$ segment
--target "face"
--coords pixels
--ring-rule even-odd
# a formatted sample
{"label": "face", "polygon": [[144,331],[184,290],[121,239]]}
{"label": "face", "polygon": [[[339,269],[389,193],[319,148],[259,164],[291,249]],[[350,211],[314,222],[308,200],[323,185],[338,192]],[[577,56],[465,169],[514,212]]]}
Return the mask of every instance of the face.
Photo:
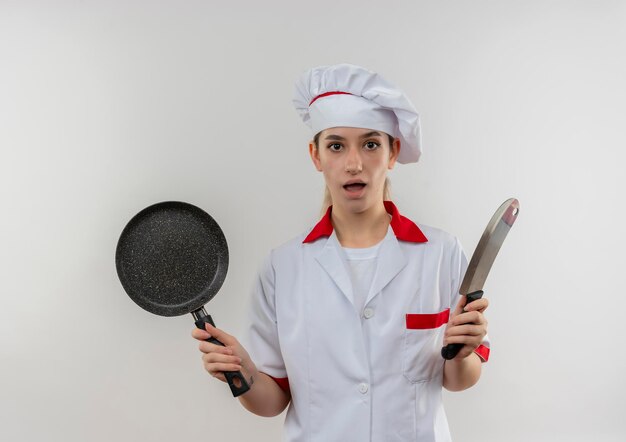
{"label": "face", "polygon": [[400,148],[400,143],[397,138],[391,144],[386,133],[367,129],[344,127],[325,129],[320,135],[317,149],[312,141],[309,146],[311,157],[317,170],[323,172],[326,184],[332,197],[333,205],[340,205],[352,212],[362,212],[382,201],[384,185],[388,170],[394,167]]}

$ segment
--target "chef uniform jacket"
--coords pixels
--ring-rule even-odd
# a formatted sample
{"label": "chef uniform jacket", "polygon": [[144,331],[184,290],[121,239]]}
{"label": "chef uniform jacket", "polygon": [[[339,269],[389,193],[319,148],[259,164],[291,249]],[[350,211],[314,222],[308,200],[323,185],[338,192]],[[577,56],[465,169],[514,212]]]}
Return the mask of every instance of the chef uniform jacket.
{"label": "chef uniform jacket", "polygon": [[[458,289],[468,263],[459,242],[454,236],[434,228],[417,225],[400,214],[392,202],[386,201],[384,205],[392,217],[388,231],[379,249],[377,268],[362,312],[355,311],[350,276],[344,253],[330,222],[331,207],[319,223],[310,231],[271,251],[261,270],[253,295],[250,326],[246,346],[259,371],[272,377],[284,389],[290,389],[292,399],[286,416],[284,437],[286,441],[336,442],[449,441],[450,435],[442,403],[443,359],[440,353],[445,325],[459,298]],[[484,361],[488,356],[488,342],[484,341],[477,352]]]}

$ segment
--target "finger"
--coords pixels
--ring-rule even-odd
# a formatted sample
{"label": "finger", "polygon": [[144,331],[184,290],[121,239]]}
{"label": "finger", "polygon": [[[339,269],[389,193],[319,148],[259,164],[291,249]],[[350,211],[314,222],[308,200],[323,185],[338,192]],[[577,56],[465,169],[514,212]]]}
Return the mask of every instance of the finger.
{"label": "finger", "polygon": [[240,365],[242,361],[240,357],[236,356],[219,354],[220,353],[207,353],[203,354],[202,358],[205,363],[216,363],[231,364],[235,364]]}
{"label": "finger", "polygon": [[212,336],[205,330],[203,330],[196,327],[192,330],[191,334],[193,338],[204,341],[205,340],[210,338]]}
{"label": "finger", "polygon": [[464,335],[470,336],[483,337],[486,335],[486,331],[484,327],[479,325],[467,324],[464,325],[452,327],[446,330],[444,336],[445,337]]}
{"label": "finger", "polygon": [[222,346],[205,341],[201,341],[198,346],[200,351],[203,353],[218,353],[226,355],[233,355],[234,353],[232,348]]}
{"label": "finger", "polygon": [[486,298],[482,298],[477,300],[466,305],[464,309],[466,312],[473,311],[478,311],[482,312],[488,307],[489,303],[488,299]]}
{"label": "finger", "polygon": [[467,301],[467,299],[465,295],[461,295],[459,301],[458,301],[453,313],[452,312],[452,317],[456,316],[462,313]]}
{"label": "finger", "polygon": [[206,330],[211,336],[219,341],[226,346],[234,346],[238,344],[237,339],[222,330],[212,326],[208,321],[205,325]]}
{"label": "finger", "polygon": [[444,346],[451,344],[461,344],[461,348],[453,359],[454,360],[458,360],[462,359],[466,357],[473,352],[475,348],[471,346],[466,345],[462,342],[458,343],[452,342],[446,342],[444,339]]}
{"label": "finger", "polygon": [[213,375],[214,373],[216,374],[226,372],[236,372],[242,370],[242,366],[237,364],[223,363],[208,363],[204,365],[206,370]]}
{"label": "finger", "polygon": [[449,336],[444,338],[444,345],[455,344],[461,344],[465,346],[471,347],[472,351],[478,347],[481,344],[482,340],[481,338],[476,336],[462,335],[457,335],[455,336]]}
{"label": "finger", "polygon": [[209,372],[213,377],[221,381],[226,383],[227,381],[223,372],[217,372],[213,373]]}
{"label": "finger", "polygon": [[228,381],[225,376],[224,372],[220,371],[214,371],[209,368],[205,367],[205,370],[213,377],[223,382],[227,383]]}
{"label": "finger", "polygon": [[462,313],[454,317],[449,321],[450,327],[455,326],[471,323],[472,324],[486,324],[486,319],[480,312],[476,311],[471,311],[473,312],[468,312]]}

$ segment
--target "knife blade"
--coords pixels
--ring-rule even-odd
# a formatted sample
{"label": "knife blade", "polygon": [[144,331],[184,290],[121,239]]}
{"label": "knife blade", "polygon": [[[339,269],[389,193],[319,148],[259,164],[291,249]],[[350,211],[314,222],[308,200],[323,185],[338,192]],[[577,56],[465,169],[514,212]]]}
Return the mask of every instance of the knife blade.
{"label": "knife blade", "polygon": [[[512,198],[505,201],[496,211],[487,225],[473,254],[462,282],[459,291],[460,295],[465,295],[467,299],[466,305],[482,297],[483,293],[482,289],[495,259],[510,229],[516,220],[519,213],[519,200]],[[450,344],[443,347],[441,353],[445,359],[453,359],[458,353],[464,344]]]}

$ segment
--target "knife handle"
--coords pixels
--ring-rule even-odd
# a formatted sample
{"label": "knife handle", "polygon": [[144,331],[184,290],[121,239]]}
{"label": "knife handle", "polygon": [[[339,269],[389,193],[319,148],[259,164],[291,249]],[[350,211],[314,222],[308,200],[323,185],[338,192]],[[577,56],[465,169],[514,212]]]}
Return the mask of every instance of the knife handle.
{"label": "knife handle", "polygon": [[[441,351],[441,354],[444,359],[449,360],[453,359],[458,353],[465,344],[453,343],[443,347]],[[467,300],[465,305],[470,303],[481,298],[484,293],[481,289],[477,291],[473,292],[466,295]],[[462,311],[465,312],[465,310]]]}

